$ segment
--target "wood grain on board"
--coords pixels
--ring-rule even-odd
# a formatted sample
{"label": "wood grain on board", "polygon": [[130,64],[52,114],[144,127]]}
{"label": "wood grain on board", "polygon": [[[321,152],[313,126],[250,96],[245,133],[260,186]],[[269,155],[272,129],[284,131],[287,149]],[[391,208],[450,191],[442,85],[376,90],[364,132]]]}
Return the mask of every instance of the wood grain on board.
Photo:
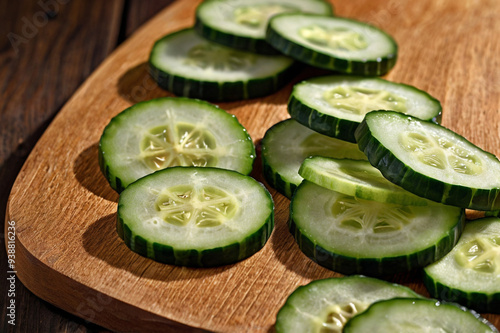
{"label": "wood grain on board", "polygon": [[[228,332],[241,331],[266,332],[272,329],[277,311],[289,294],[297,287],[315,279],[341,275],[322,268],[307,258],[299,251],[286,227],[289,201],[271,189],[276,207],[276,227],[265,248],[251,258],[236,264],[212,269],[194,269],[160,264],[131,252],[114,232],[117,194],[109,187],[100,172],[97,161],[97,143],[104,127],[114,115],[136,102],[170,94],[158,88],[148,76],[146,62],[153,42],[166,33],[192,25],[194,9],[198,1],[178,1],[147,23],[115,51],[79,89],[53,121],[28,158],[15,183],[9,200],[7,218],[17,222],[17,267],[19,279],[38,296],[67,311],[111,329],[121,331],[207,330]],[[500,155],[499,115],[500,105],[500,78],[498,59],[500,44],[490,37],[500,33],[500,3],[493,0],[480,3],[473,1],[380,1],[358,0],[336,4],[336,15],[354,18],[379,26],[394,36],[400,46],[398,64],[386,77],[391,80],[411,84],[427,91],[443,103],[443,124],[461,134],[484,149]],[[265,98],[219,104],[223,108],[236,115],[257,143],[271,125],[287,117],[286,104],[293,82],[278,92]],[[418,276],[409,273],[395,276],[392,280],[406,285],[427,296]],[[487,314],[487,318],[500,327],[500,316]],[[251,175],[262,181],[259,165]]]}
{"label": "wood grain on board", "polygon": [[[86,0],[45,0],[41,1],[19,0],[0,2],[0,110],[0,216],[4,217],[10,191],[15,179],[28,155],[55,115],[96,67],[132,32],[173,0],[157,0],[153,1],[129,0],[98,1],[89,6]],[[6,291],[0,301],[0,332],[6,333],[27,332],[101,332],[105,331],[57,308],[35,296],[17,280],[15,297],[17,322],[15,326],[8,324],[7,306],[10,299]],[[0,290],[7,291],[7,254],[0,250]],[[1,247],[6,248],[0,239]],[[1,226],[3,236],[3,220]]]}

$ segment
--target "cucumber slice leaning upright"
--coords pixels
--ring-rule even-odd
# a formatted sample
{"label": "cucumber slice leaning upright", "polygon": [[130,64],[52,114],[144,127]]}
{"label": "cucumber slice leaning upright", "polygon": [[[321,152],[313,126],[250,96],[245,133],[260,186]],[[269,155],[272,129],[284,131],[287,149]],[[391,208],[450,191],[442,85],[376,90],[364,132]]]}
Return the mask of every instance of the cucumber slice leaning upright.
{"label": "cucumber slice leaning upright", "polygon": [[479,333],[498,332],[498,330],[489,322],[475,313],[468,310],[455,304],[442,303],[435,300],[429,299],[394,298],[373,303],[366,311],[352,318],[345,326],[343,332],[346,333],[376,333],[399,332],[459,332],[470,333],[475,332]]}
{"label": "cucumber slice leaning upright", "polygon": [[322,134],[352,142],[356,142],[354,135],[355,130],[368,111],[377,110],[391,110],[415,116],[425,120],[440,121],[441,103],[426,92],[409,85],[387,81],[379,78],[370,78],[351,76],[325,76],[308,79],[295,85],[288,103],[288,111],[292,117],[302,124]]}
{"label": "cucumber slice leaning upright", "polygon": [[356,144],[343,141],[322,135],[300,124],[292,119],[287,119],[276,124],[267,131],[262,141],[262,156],[264,176],[268,184],[286,197],[291,198],[294,191],[301,182],[302,178],[298,173],[301,163],[308,157],[317,155],[337,158],[366,159],[366,157],[359,149]]}
{"label": "cucumber slice leaning upright", "polygon": [[500,218],[489,217],[468,222],[459,241],[452,251],[438,261],[425,268],[424,284],[432,297],[456,302],[480,312],[495,313],[500,313]]}
{"label": "cucumber slice leaning upright", "polygon": [[464,209],[429,202],[429,206],[405,206],[360,199],[324,188],[304,180],[295,192],[291,202],[289,228],[299,247],[304,254],[324,267],[343,274],[360,274],[377,276],[407,271],[426,266],[440,258],[450,251],[457,242],[463,228],[465,218]]}
{"label": "cucumber slice leaning upright", "polygon": [[292,59],[281,55],[267,56],[237,50],[208,41],[197,35],[193,29],[184,29],[168,35],[157,41],[153,47],[149,59],[151,75],[161,87],[179,96],[198,98],[214,101],[224,101],[245,99],[259,97],[273,93],[289,82],[295,75],[298,68]]}
{"label": "cucumber slice leaning upright", "polygon": [[229,264],[251,256],[264,246],[273,229],[273,201],[268,191],[259,183],[252,178],[233,171],[214,168],[184,167],[174,167],[159,171],[142,178],[128,187],[121,193],[118,205],[117,222],[117,230],[119,235],[130,249],[142,255],[163,263],[186,266],[205,267]]}
{"label": "cucumber slice leaning upright", "polygon": [[377,279],[361,276],[351,276],[339,278],[331,278],[313,281],[306,285],[298,287],[288,298],[278,313],[275,326],[277,333],[315,333],[319,332],[332,333],[341,333],[346,322],[355,315],[364,311],[372,303],[380,300],[398,297],[406,297],[415,298],[420,296],[409,288]]}
{"label": "cucumber slice leaning upright", "polygon": [[286,13],[273,16],[269,22],[266,38],[271,45],[283,53],[303,62],[313,66],[344,73],[360,75],[382,75],[386,73],[395,65],[397,56],[397,45],[393,38],[383,31],[373,26],[351,19],[320,15],[301,13]]}
{"label": "cucumber slice leaning upright", "polygon": [[378,169],[390,181],[419,196],[448,205],[487,211],[491,210],[500,209],[500,162],[496,156],[481,149],[470,142],[463,137],[442,126],[413,117],[390,111],[374,111],[367,114],[355,133],[360,148],[367,156],[370,163]]}
{"label": "cucumber slice leaning upright", "polygon": [[404,205],[420,205],[424,206],[429,204],[428,200],[417,196],[395,185],[382,176],[379,170],[373,167],[368,161],[345,159],[337,159],[318,156],[305,159],[299,170],[299,175],[308,181],[329,189],[361,199]]}
{"label": "cucumber slice leaning upright", "polygon": [[320,0],[275,0],[271,1],[267,0],[206,0],[197,7],[196,16],[195,28],[200,35],[210,40],[233,48],[264,54],[275,54],[280,53],[265,41],[265,35],[269,18],[274,15],[285,12],[293,12],[297,11],[329,15],[333,14],[332,5],[326,1]]}
{"label": "cucumber slice leaning upright", "polygon": [[207,166],[235,170],[246,175],[251,172],[255,155],[254,145],[247,131],[234,116],[211,104],[203,101],[185,98],[165,97],[139,103],[125,110],[113,118],[104,130],[99,143],[99,162],[102,171],[112,187],[119,192],[136,180],[159,169],[175,166]]}

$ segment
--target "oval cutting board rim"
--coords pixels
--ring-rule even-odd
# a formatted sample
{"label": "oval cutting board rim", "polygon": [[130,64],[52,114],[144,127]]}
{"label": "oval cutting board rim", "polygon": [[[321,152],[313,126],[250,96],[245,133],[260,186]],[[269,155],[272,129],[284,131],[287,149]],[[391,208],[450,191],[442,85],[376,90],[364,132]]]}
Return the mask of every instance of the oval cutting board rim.
{"label": "oval cutting board rim", "polygon": [[[21,266],[27,268],[27,271],[17,275],[23,284],[27,288],[38,297],[67,312],[112,330],[120,331],[129,326],[123,325],[124,318],[118,315],[114,317],[108,315],[116,312],[111,309],[106,310],[108,314],[104,316],[95,316],[103,306],[115,305],[116,310],[127,308],[141,320],[140,328],[153,332],[157,331],[163,332],[166,326],[173,329],[177,328],[187,332],[202,332],[206,330],[196,327],[196,323],[182,323],[174,321],[137,307],[126,301],[113,297],[107,293],[93,289],[51,267],[32,254],[29,250],[24,247],[22,240],[16,231],[16,255],[22,260],[15,263],[17,267]],[[115,49],[103,61],[85,80],[57,113],[28,156],[16,178],[7,202],[5,221],[13,221],[9,208],[16,193],[18,183],[23,175],[27,164],[39,148],[40,143],[51,127],[68,113],[73,112],[70,108],[74,100],[80,99],[91,86],[97,76],[114,61],[117,56],[134,45],[136,40],[159,21],[163,21],[166,12],[173,13],[185,9],[180,0],[176,0],[138,28],[135,32]],[[64,284],[58,284],[57,289],[49,288],[54,285],[49,281],[33,284],[31,279],[23,281],[25,275],[49,277],[58,276],[58,281],[64,281]],[[62,285],[67,292],[67,296],[63,300],[54,296],[55,292],[60,292]],[[163,34],[192,25],[183,23],[177,27],[173,26],[165,30]],[[5,223],[5,234],[7,234],[7,223]],[[80,292],[73,294],[81,288]]]}

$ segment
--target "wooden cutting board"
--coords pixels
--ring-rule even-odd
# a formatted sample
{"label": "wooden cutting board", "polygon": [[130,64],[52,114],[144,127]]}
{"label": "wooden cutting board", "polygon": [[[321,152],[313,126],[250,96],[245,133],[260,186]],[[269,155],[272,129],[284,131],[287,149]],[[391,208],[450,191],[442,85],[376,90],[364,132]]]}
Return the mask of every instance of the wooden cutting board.
{"label": "wooden cutting board", "polygon": [[[287,230],[288,200],[271,189],[276,204],[276,227],[266,247],[251,258],[237,264],[211,269],[191,269],[160,264],[130,252],[114,231],[117,196],[100,173],[97,160],[97,143],[104,127],[112,117],[133,103],[170,94],[159,89],[148,76],[146,62],[153,42],[164,34],[193,24],[193,13],[198,1],[184,1],[175,3],[161,12],[115,51],[81,87],[60,112],[29,156],[12,189],[6,219],[16,224],[16,269],[20,280],[36,295],[62,309],[113,330],[130,331],[206,330],[228,332],[271,332],[276,313],[287,297],[296,287],[315,279],[340,275],[322,268],[301,254]],[[394,36],[401,48],[398,63],[386,78],[414,85],[436,96],[443,104],[443,124],[485,149],[500,156],[500,42],[500,2],[493,0],[479,2],[474,0],[404,0],[355,0],[335,2],[337,15],[354,18],[379,26]],[[293,82],[277,93],[266,98],[219,104],[223,108],[236,115],[257,144],[271,125],[287,117],[286,104]],[[412,273],[395,276],[392,280],[411,287],[418,292],[427,295],[419,277]],[[496,326],[500,327],[500,315],[486,315]],[[263,182],[258,165],[252,175]],[[320,72],[309,70],[302,77]]]}

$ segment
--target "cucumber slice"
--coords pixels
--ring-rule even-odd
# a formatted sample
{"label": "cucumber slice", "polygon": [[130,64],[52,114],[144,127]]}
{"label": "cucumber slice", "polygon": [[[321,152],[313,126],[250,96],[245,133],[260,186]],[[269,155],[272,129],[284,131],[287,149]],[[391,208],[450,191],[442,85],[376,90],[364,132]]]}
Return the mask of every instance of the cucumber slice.
{"label": "cucumber slice", "polygon": [[149,59],[151,75],[161,87],[180,96],[199,98],[208,100],[219,101],[239,100],[264,96],[273,93],[289,82],[297,72],[298,68],[292,59],[279,55],[271,56],[259,55],[233,49],[208,41],[197,35],[193,29],[184,29],[168,35],[157,41],[153,47]]}
{"label": "cucumber slice", "polygon": [[494,210],[500,208],[500,161],[492,154],[484,151],[471,143],[461,136],[439,125],[391,111],[375,111],[367,114],[355,133],[360,149],[365,152],[371,164],[378,168],[388,180],[419,196],[449,205],[480,210]]}
{"label": "cucumber slice", "polygon": [[333,10],[331,4],[322,0],[275,0],[271,1],[267,0],[206,0],[197,7],[196,16],[195,28],[200,35],[210,40],[233,48],[264,54],[278,54],[279,52],[266,42],[265,35],[268,22],[270,17],[278,13],[299,11],[313,13],[328,15],[333,15]]}
{"label": "cucumber slice", "polygon": [[121,193],[118,205],[117,232],[131,250],[157,261],[169,264],[200,267],[218,266],[233,263],[248,257],[260,250],[265,244],[273,229],[273,202],[271,196],[263,186],[252,178],[233,171],[214,168],[184,167],[175,167],[158,171],[135,182]]}
{"label": "cucumber slice", "polygon": [[203,101],[184,98],[166,97],[139,103],[125,110],[113,118],[104,130],[99,143],[99,160],[101,169],[113,189],[119,192],[136,180],[157,170],[173,166],[204,166],[231,169],[247,175],[251,172],[255,155],[254,145],[247,131],[238,121],[236,117],[213,105]]}
{"label": "cucumber slice", "polygon": [[457,302],[463,305],[481,312],[500,313],[500,218],[494,218],[490,217],[468,222],[458,243],[445,257],[425,268],[424,283],[431,296],[449,301]]}
{"label": "cucumber slice", "polygon": [[474,332],[478,333],[495,332],[499,332],[492,324],[478,315],[462,307],[452,304],[442,303],[435,300],[429,299],[394,298],[377,302],[371,305],[367,310],[351,319],[344,327],[344,333],[359,333],[364,332],[368,333],[407,332]]}
{"label": "cucumber slice", "polygon": [[266,38],[269,43],[284,54],[313,66],[345,73],[361,75],[382,75],[388,72],[396,63],[398,47],[393,38],[381,30],[373,26],[351,19],[303,13],[284,13],[272,17],[269,22]]}
{"label": "cucumber slice", "polygon": [[304,180],[295,192],[291,202],[289,228],[299,247],[305,255],[324,267],[343,274],[361,274],[376,276],[407,271],[412,269],[426,266],[440,258],[450,251],[457,242],[464,225],[465,215],[463,209],[431,203],[427,206],[404,206],[359,199],[324,188]]}
{"label": "cucumber slice", "polygon": [[500,210],[496,210],[492,211],[486,211],[485,214],[486,217],[490,217],[493,216],[500,217]]}
{"label": "cucumber slice", "polygon": [[367,112],[380,109],[397,111],[424,119],[438,122],[440,120],[441,108],[440,102],[425,92],[409,85],[391,82],[378,78],[371,78],[340,76],[327,76],[308,79],[294,86],[288,105],[288,110],[291,116],[302,124],[322,134],[348,141],[355,142],[354,131],[362,120]]}
{"label": "cucumber slice", "polygon": [[262,141],[262,156],[264,176],[268,184],[290,199],[295,189],[303,179],[298,173],[300,166],[306,157],[317,155],[339,158],[362,159],[366,159],[366,156],[358,149],[357,145],[325,136],[311,130],[292,119],[287,119],[272,126],[266,133]]}
{"label": "cucumber slice", "polygon": [[373,167],[369,162],[360,160],[338,159],[316,156],[307,159],[303,162],[299,170],[299,175],[308,181],[329,189],[335,191],[361,199],[405,205],[428,205],[429,201],[413,194],[395,185],[382,176],[379,170]]}
{"label": "cucumber slice", "polygon": [[315,333],[319,332],[330,333],[341,332],[344,325],[348,320],[357,314],[362,312],[372,303],[380,300],[398,297],[406,297],[415,298],[420,296],[407,287],[372,278],[360,276],[351,276],[340,278],[331,278],[313,281],[307,285],[298,287],[288,298],[278,313],[275,327],[277,333],[293,333],[297,332],[306,333]]}

